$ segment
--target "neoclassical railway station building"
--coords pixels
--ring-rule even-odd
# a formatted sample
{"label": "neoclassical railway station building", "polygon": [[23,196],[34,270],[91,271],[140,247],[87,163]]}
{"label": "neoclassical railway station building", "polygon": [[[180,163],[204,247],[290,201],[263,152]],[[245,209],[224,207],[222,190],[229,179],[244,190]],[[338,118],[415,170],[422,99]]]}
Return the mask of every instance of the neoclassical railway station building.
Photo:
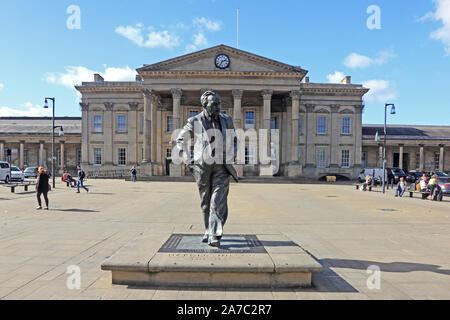
{"label": "neoclassical railway station building", "polygon": [[[127,170],[136,165],[141,176],[180,176],[188,173],[184,166],[171,163],[172,147],[172,133],[185,124],[188,118],[202,111],[200,97],[208,88],[218,92],[222,98],[222,111],[232,116],[235,127],[245,130],[279,129],[278,156],[273,157],[277,170],[270,170],[259,164],[258,148],[241,140],[245,151],[245,162],[235,166],[242,176],[280,176],[318,178],[331,174],[354,179],[364,167],[381,167],[383,125],[362,125],[363,97],[370,90],[359,84],[351,84],[351,77],[346,77],[338,84],[308,82],[307,71],[300,67],[286,64],[224,45],[214,47],[138,68],[135,82],[108,82],[96,73],[92,82],[85,82],[75,87],[81,94],[81,118],[69,118],[66,123],[71,125],[70,134],[57,139],[58,168],[70,167],[80,163],[88,173]],[[450,127],[434,126],[388,126],[387,165],[412,170],[450,170]],[[43,120],[1,118],[0,123],[0,156],[9,148],[15,150],[17,165],[41,164],[48,153],[49,134],[44,139],[42,127],[39,133],[35,126],[7,126],[11,121],[43,124]],[[381,140],[375,141],[376,131]]]}

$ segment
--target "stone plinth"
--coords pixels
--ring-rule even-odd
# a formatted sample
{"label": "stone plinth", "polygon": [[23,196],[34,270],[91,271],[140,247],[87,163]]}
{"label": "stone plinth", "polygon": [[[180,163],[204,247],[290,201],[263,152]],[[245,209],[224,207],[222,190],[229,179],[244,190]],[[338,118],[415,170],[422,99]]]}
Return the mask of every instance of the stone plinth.
{"label": "stone plinth", "polygon": [[311,286],[312,273],[322,271],[322,266],[298,245],[281,235],[223,235],[220,248],[213,248],[201,242],[202,235],[196,234],[170,234],[161,247],[161,240],[139,238],[125,246],[109,259],[102,264],[102,270],[112,271],[112,284],[143,286],[194,287],[208,288],[212,287],[225,288],[294,288]]}
{"label": "stone plinth", "polygon": [[182,175],[182,165],[178,165],[176,164],[170,163],[170,176],[173,177],[181,177]]}

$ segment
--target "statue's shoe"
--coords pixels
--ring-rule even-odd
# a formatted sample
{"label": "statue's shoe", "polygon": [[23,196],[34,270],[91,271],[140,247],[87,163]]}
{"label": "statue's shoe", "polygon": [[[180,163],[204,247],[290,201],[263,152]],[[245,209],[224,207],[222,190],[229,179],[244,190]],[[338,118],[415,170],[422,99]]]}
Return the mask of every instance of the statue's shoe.
{"label": "statue's shoe", "polygon": [[216,248],[220,247],[220,241],[216,239],[217,240],[211,240],[208,244],[208,245],[214,247],[218,247]]}
{"label": "statue's shoe", "polygon": [[220,237],[216,236],[212,236],[211,239],[209,239],[208,245],[214,247],[219,247],[220,245]]}
{"label": "statue's shoe", "polygon": [[208,241],[208,237],[209,239],[208,234],[205,234],[202,239],[203,244],[204,243],[207,243]]}

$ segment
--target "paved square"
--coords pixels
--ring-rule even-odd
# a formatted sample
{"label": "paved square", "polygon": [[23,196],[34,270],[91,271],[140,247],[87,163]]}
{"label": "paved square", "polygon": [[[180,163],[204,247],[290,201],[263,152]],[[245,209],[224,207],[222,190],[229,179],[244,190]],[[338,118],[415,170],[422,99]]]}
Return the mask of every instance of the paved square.
{"label": "paved square", "polygon": [[[351,186],[327,184],[277,184],[249,183],[231,184],[229,202],[230,216],[224,231],[226,235],[256,234],[268,251],[281,253],[294,248],[287,246],[277,246],[273,237],[281,234],[285,239],[298,244],[322,263],[324,271],[313,276],[313,287],[309,289],[281,290],[197,290],[170,288],[157,288],[145,289],[111,284],[111,273],[100,269],[101,264],[119,250],[127,247],[130,242],[140,236],[157,252],[172,234],[203,234],[203,226],[199,204],[198,192],[194,183],[156,182],[140,182],[134,183],[116,180],[91,180],[87,183],[91,192],[78,194],[58,182],[56,189],[49,194],[50,211],[37,211],[35,193],[17,191],[14,195],[6,188],[0,187],[0,298],[5,299],[279,299],[450,299],[450,199],[445,197],[443,202],[433,202],[416,198],[395,198],[391,189],[384,195],[377,190],[373,192],[360,192]],[[380,288],[372,288],[366,284],[371,275],[367,271],[368,266],[377,266],[381,271]],[[79,268],[81,276],[80,288],[71,290],[67,286],[75,266]]]}

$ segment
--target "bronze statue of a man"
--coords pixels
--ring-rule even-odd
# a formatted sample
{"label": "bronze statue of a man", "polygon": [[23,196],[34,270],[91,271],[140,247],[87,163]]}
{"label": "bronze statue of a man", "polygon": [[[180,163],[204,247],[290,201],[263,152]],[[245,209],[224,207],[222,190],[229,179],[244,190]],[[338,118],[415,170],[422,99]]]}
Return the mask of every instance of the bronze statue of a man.
{"label": "bronze statue of a man", "polygon": [[[186,124],[178,135],[176,140],[178,149],[187,155],[187,163],[197,184],[201,200],[201,206],[205,228],[205,233],[201,241],[206,242],[211,246],[219,247],[228,214],[227,198],[229,191],[230,175],[238,182],[236,171],[232,164],[235,158],[237,150],[237,141],[232,118],[225,114],[220,112],[221,104],[221,98],[217,93],[208,90],[201,96],[202,112],[188,119]],[[187,143],[192,138],[199,140],[194,142],[194,151],[192,156],[191,150],[187,150]]]}

